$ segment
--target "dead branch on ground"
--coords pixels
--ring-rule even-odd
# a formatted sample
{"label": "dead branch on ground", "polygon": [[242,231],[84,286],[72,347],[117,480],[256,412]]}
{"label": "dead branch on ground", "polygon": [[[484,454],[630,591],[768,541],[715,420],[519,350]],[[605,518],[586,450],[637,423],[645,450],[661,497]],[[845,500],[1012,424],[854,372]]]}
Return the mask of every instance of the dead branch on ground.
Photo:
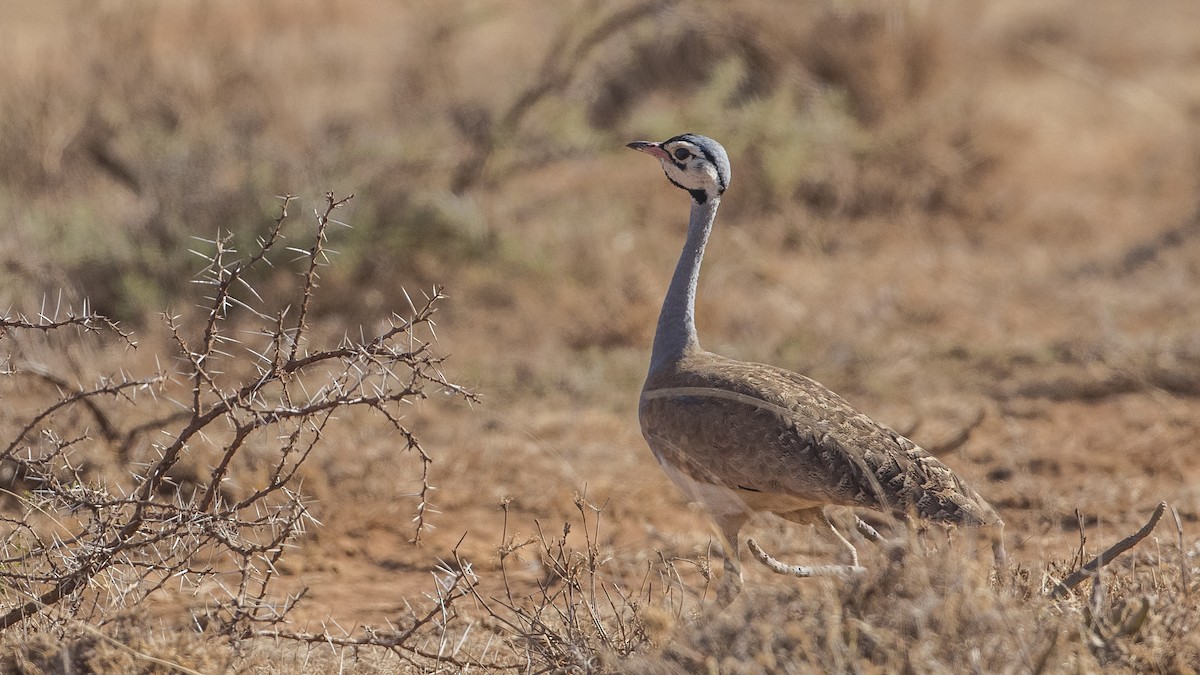
{"label": "dead branch on ground", "polygon": [[1135,243],[1127,248],[1120,257],[1118,261],[1101,263],[1094,262],[1083,266],[1076,271],[1074,276],[1089,276],[1106,275],[1116,278],[1123,278],[1133,274],[1148,264],[1156,260],[1165,252],[1181,246],[1194,237],[1200,236],[1200,212],[1187,222],[1161,232],[1148,239]]}
{"label": "dead branch on ground", "polygon": [[1068,592],[1084,580],[1092,576],[1100,569],[1147,537],[1153,530],[1162,516],[1167,506],[1166,502],[1160,502],[1147,523],[1140,530],[1118,542],[1070,575],[1056,586],[1050,595],[1055,598],[1060,597]]}

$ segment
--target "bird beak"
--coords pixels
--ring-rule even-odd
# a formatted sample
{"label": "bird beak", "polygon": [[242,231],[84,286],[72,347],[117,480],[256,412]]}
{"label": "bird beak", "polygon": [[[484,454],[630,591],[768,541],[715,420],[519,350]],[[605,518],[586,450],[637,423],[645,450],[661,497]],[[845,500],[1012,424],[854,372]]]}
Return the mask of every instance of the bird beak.
{"label": "bird beak", "polygon": [[628,143],[626,147],[649,154],[661,160],[668,160],[670,158],[666,151],[661,148],[659,143],[642,141],[636,141]]}

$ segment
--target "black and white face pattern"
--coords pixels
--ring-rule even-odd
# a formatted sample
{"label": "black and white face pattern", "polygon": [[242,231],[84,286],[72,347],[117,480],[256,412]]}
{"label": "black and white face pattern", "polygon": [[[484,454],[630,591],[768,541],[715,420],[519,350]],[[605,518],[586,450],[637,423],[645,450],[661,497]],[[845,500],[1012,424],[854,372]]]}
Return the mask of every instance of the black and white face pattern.
{"label": "black and white face pattern", "polygon": [[712,199],[719,198],[728,186],[730,178],[730,168],[727,153],[721,145],[711,138],[690,133],[680,135],[659,143],[636,142],[628,145],[633,148],[651,154],[659,160],[668,179],[675,185],[689,192],[695,202],[703,204]]}

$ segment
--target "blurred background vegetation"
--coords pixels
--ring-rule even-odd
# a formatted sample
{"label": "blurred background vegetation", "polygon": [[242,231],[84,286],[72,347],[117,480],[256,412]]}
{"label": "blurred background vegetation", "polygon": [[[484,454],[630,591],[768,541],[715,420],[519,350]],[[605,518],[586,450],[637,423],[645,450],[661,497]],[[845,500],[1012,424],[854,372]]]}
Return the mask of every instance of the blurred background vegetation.
{"label": "blurred background vegetation", "polygon": [[316,199],[327,189],[358,192],[326,310],[354,318],[392,304],[398,286],[441,282],[502,305],[535,290],[547,310],[600,302],[610,312],[634,304],[631,325],[561,327],[570,344],[644,339],[658,276],[677,232],[648,245],[640,230],[679,215],[647,205],[676,195],[633,190],[654,177],[622,152],[624,141],[694,130],[718,137],[735,157],[735,177],[722,222],[755,228],[755,239],[818,255],[847,247],[875,245],[894,232],[986,243],[990,229],[1050,246],[1107,231],[1132,232],[1145,220],[1166,227],[1190,218],[1195,181],[1195,78],[1186,76],[1195,57],[1185,3],[1171,3],[1147,17],[1119,2],[1102,2],[1080,13],[1067,1],[984,7],[968,3],[744,3],[733,9],[718,2],[394,3],[341,0],[158,3],[120,2],[5,3],[10,31],[0,67],[0,248],[4,303],[70,290],[116,318],[140,323],[174,302],[197,267],[191,240],[229,229],[249,238],[272,215],[273,195],[290,192]]}
{"label": "blurred background vegetation", "polygon": [[[731,263],[710,260],[701,297],[701,328],[747,357],[780,362],[841,384],[852,361],[892,361],[912,340],[1006,344],[1014,333],[1033,342],[1075,340],[1081,311],[1099,330],[1142,341],[1145,314],[1177,302],[1181,296],[1139,289],[1120,299],[1099,285],[1089,294],[1052,276],[1102,268],[1176,230],[1194,233],[1197,159],[1194,7],[1175,1],[1146,12],[1119,2],[1004,3],[748,2],[733,8],[719,2],[376,2],[356,0],[224,2],[5,2],[11,38],[0,49],[0,303],[27,306],[62,293],[135,326],[173,308],[201,263],[188,250],[228,229],[247,243],[274,214],[275,195],[294,192],[315,208],[326,190],[356,193],[319,312],[345,325],[396,307],[400,288],[445,284],[454,300],[442,319],[471,329],[446,331],[469,376],[522,384],[521,392],[557,390],[560,360],[631,349],[622,377],[636,385],[636,356],[648,343],[664,275],[674,258],[685,208],[623,144],[692,130],[719,138],[734,159],[734,179],[721,216]],[[538,359],[496,358],[493,347],[528,344]],[[1009,311],[1045,301],[1036,321]],[[849,300],[858,308],[850,318],[825,311]],[[942,293],[955,285],[983,289],[975,296]],[[1098,295],[1106,306],[1099,317],[1088,303]]]}
{"label": "blurred background vegetation", "polygon": [[[304,0],[300,2],[204,3],[104,2],[6,3],[13,39],[6,41],[0,96],[0,207],[7,222],[2,241],[6,299],[84,288],[96,307],[121,319],[141,321],[175,299],[198,264],[187,252],[192,238],[222,231],[257,232],[272,212],[275,193],[320,194],[326,188],[356,191],[353,231],[342,243],[341,311],[356,312],[386,303],[379,290],[434,280],[453,283],[460,267],[481,266],[504,278],[531,275],[586,282],[600,261],[577,265],[563,249],[623,216],[634,226],[626,187],[605,178],[631,162],[620,147],[629,139],[694,129],[718,136],[736,159],[737,188],[727,202],[731,217],[802,216],[817,226],[792,225],[789,241],[836,247],[839,237],[820,224],[909,211],[951,215],[970,228],[988,212],[973,189],[995,161],[974,130],[976,96],[967,86],[947,86],[945,61],[959,58],[968,38],[948,35],[941,23],[987,20],[984,8],[750,3],[732,11],[720,3],[390,3]],[[1015,50],[1045,39],[1018,26],[993,30]]]}

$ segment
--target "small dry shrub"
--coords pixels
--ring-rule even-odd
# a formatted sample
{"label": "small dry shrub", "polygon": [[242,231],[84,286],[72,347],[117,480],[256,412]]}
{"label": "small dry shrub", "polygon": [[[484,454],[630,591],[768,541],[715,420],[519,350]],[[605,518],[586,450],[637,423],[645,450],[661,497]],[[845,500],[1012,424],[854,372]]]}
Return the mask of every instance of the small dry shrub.
{"label": "small dry shrub", "polygon": [[[575,498],[583,539],[582,550],[567,544],[573,528],[570,522],[564,523],[560,535],[551,535],[538,528],[538,534],[521,542],[507,536],[507,517],[504,542],[499,552],[504,589],[503,598],[486,598],[476,589],[474,596],[488,614],[488,621],[517,659],[537,671],[560,672],[622,672],[624,659],[660,644],[694,602],[675,566],[681,562],[661,558],[640,571],[626,569],[624,574],[614,574],[614,552],[603,545],[600,534],[601,510],[577,494]],[[544,571],[534,593],[526,595],[517,592],[509,571],[525,549],[532,547]]]}
{"label": "small dry shrub", "polygon": [[[81,365],[70,349],[70,329],[112,332],[132,350],[133,338],[86,306],[80,314],[42,309],[35,317],[0,316],[5,386],[9,397],[27,391],[40,396],[0,414],[0,462],[7,499],[0,517],[0,629],[44,630],[66,635],[113,622],[122,608],[137,607],[171,588],[200,593],[202,607],[192,617],[199,628],[234,640],[283,621],[300,596],[280,597],[271,591],[280,559],[312,520],[301,485],[306,460],[339,428],[339,414],[362,408],[376,413],[420,462],[414,537],[420,539],[430,509],[427,467],[432,460],[403,421],[408,406],[436,391],[473,400],[472,394],[446,380],[429,338],[438,290],[375,327],[324,345],[308,322],[323,270],[329,264],[327,243],[334,212],[348,200],[329,194],[312,233],[292,235],[286,198],[272,228],[244,255],[232,247],[230,235],[202,243],[196,252],[207,264],[194,281],[206,291],[198,311],[164,316],[172,351],[155,358],[159,370],[143,376],[123,368],[83,383],[58,368]],[[291,295],[263,298],[249,281],[252,273],[276,265],[294,281]],[[116,470],[102,471],[106,457],[120,462]],[[190,463],[186,481],[175,470]]]}
{"label": "small dry shrub", "polygon": [[[47,633],[8,631],[0,641],[0,672],[39,675],[79,673],[123,673],[133,675],[165,675],[227,672],[238,657],[226,641],[213,639],[196,631],[184,631],[155,625],[148,613],[134,609],[120,612],[112,616],[103,631],[88,626],[76,631],[74,637],[65,640]],[[241,659],[242,667],[255,665],[255,659]]]}
{"label": "small dry shrub", "polygon": [[1048,593],[1055,587],[1048,571],[1071,567],[1070,561],[1051,561],[1043,571],[1017,566],[997,578],[959,545],[945,545],[929,552],[898,544],[890,548],[863,577],[850,580],[818,580],[750,586],[730,608],[716,616],[682,626],[660,657],[634,656],[632,669],[641,672],[678,673],[706,671],[727,673],[826,672],[972,672],[1027,673],[1090,672],[1103,668],[1123,672],[1186,672],[1200,665],[1200,641],[1190,631],[1200,619],[1200,611],[1192,601],[1198,588],[1179,561],[1179,551],[1164,547],[1161,553],[1136,556],[1104,569],[1097,590],[1054,601]]}

